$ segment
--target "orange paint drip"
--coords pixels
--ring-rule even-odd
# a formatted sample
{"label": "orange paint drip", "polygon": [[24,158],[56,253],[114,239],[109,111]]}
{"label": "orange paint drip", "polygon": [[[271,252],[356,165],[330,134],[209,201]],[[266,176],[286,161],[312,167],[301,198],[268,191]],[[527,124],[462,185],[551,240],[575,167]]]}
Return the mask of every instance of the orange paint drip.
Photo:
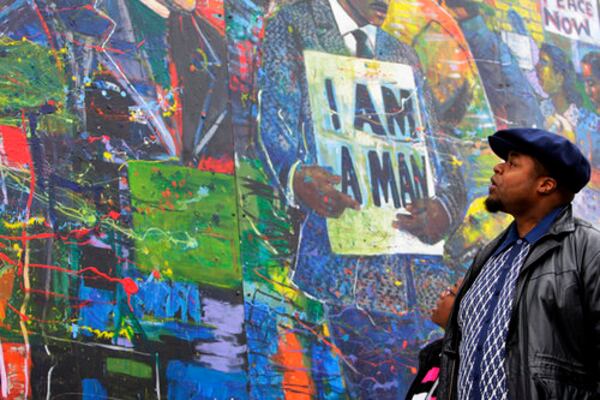
{"label": "orange paint drip", "polygon": [[0,325],[4,325],[4,321],[6,317],[6,309],[9,301],[12,296],[14,284],[15,274],[15,270],[11,268],[10,269],[6,268],[4,273],[0,277]]}
{"label": "orange paint drip", "polygon": [[273,360],[283,368],[283,391],[285,400],[309,400],[313,398],[315,393],[315,388],[309,370],[304,361],[302,345],[295,334],[291,332],[287,332],[279,338],[278,351]]}

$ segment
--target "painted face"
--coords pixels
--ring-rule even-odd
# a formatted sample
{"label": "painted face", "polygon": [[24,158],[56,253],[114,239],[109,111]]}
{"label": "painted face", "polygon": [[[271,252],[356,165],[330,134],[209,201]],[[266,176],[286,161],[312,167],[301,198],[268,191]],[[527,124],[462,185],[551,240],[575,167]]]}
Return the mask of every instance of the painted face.
{"label": "painted face", "polygon": [[462,282],[462,278],[452,286],[444,290],[439,296],[437,302],[435,306],[431,312],[431,321],[441,327],[445,329],[447,325],[455,300],[457,292]]}
{"label": "painted face", "polygon": [[348,7],[350,9],[350,13],[358,24],[361,25],[371,24],[377,26],[381,26],[385,20],[390,2],[390,0],[342,0]]}
{"label": "painted face", "polygon": [[600,80],[596,77],[593,76],[592,65],[586,63],[582,63],[582,74],[584,79],[585,85],[585,89],[586,93],[597,108],[600,108]]}
{"label": "painted face", "polygon": [[563,77],[559,74],[555,73],[552,60],[548,54],[541,51],[539,60],[536,66],[536,72],[542,86],[545,92],[550,95],[554,94],[562,90]]}
{"label": "painted face", "polygon": [[538,184],[537,180],[541,178],[536,169],[536,162],[531,156],[513,151],[509,153],[508,159],[504,162],[497,164],[494,168],[494,172],[489,189],[489,194],[485,202],[486,207],[490,213],[500,211],[512,214],[516,213],[529,207],[536,201],[535,195],[537,190]]}

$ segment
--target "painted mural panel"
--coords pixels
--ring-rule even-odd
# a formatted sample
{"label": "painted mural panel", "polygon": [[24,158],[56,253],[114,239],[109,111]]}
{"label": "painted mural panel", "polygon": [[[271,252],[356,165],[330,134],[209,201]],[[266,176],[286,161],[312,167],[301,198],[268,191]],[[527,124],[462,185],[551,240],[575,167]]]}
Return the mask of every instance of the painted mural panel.
{"label": "painted mural panel", "polygon": [[103,0],[15,1],[0,4],[0,368],[0,398],[188,399],[247,398],[246,349],[233,158],[233,139],[227,99],[227,58],[223,2],[214,1]]}
{"label": "painted mural panel", "polygon": [[460,278],[476,251],[510,221],[503,216],[486,214],[483,205],[492,166],[498,161],[487,146],[486,136],[503,127],[536,126],[554,130],[578,144],[593,163],[592,182],[575,200],[576,214],[600,225],[600,44],[597,2],[550,0],[190,0],[9,0],[0,3],[0,398],[66,398],[279,399],[402,398],[416,371],[418,349],[443,333],[428,316],[442,290]]}
{"label": "painted mural panel", "polygon": [[[461,277],[476,251],[510,222],[505,216],[486,214],[483,205],[493,167],[498,161],[487,146],[487,137],[500,127],[539,126],[558,132],[578,144],[593,163],[592,183],[575,199],[575,212],[596,224],[600,222],[599,198],[600,88],[600,38],[596,32],[597,6],[594,2],[485,0],[412,1],[408,0],[347,0],[241,1],[226,1],[231,99],[233,110],[240,217],[250,388],[250,398],[323,399],[353,398],[376,399],[402,399],[416,371],[418,350],[443,333],[428,316],[442,290]],[[382,235],[368,227],[381,226],[417,238],[392,246],[381,246]],[[393,212],[376,216],[369,213],[377,198]],[[404,134],[414,140],[398,151],[391,145]],[[426,162],[412,166],[408,152],[427,156]],[[414,85],[398,84],[413,75]]]}

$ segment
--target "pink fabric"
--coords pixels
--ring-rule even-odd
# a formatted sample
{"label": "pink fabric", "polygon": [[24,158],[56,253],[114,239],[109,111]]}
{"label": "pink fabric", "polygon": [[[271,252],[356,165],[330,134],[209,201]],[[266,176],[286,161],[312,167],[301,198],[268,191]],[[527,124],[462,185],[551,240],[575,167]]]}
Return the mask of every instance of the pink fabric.
{"label": "pink fabric", "polygon": [[440,371],[438,367],[433,367],[435,368],[430,369],[422,381],[422,383],[432,382],[436,381],[439,375],[439,371]]}

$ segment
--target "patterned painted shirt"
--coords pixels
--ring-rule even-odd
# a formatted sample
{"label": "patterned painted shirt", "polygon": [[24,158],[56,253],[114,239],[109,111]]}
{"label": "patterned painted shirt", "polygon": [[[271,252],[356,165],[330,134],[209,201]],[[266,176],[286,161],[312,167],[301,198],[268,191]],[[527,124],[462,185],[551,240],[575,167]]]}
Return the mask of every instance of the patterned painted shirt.
{"label": "patterned painted shirt", "polygon": [[460,357],[458,395],[459,400],[476,399],[499,400],[508,398],[507,375],[505,368],[505,345],[518,275],[531,247],[547,232],[562,208],[557,208],[550,213],[530,232],[523,239],[519,238],[515,223],[510,228],[505,240],[488,260],[460,303],[458,320],[462,335],[459,351]]}

